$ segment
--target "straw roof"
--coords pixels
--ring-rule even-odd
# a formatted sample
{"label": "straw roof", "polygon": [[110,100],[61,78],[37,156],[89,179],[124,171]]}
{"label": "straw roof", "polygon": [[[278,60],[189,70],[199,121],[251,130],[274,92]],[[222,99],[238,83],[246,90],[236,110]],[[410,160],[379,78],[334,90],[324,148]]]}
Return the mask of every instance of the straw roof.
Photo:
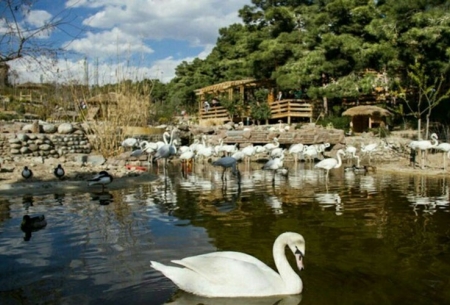
{"label": "straw roof", "polygon": [[378,115],[382,117],[386,116],[390,116],[393,114],[392,113],[385,109],[377,106],[357,106],[348,109],[342,113],[342,116],[367,116]]}
{"label": "straw roof", "polygon": [[237,86],[251,84],[256,82],[256,80],[252,78],[248,79],[240,80],[238,80],[222,82],[222,83],[212,85],[195,90],[196,94],[200,95],[207,92],[219,91],[223,91],[232,87],[236,87]]}

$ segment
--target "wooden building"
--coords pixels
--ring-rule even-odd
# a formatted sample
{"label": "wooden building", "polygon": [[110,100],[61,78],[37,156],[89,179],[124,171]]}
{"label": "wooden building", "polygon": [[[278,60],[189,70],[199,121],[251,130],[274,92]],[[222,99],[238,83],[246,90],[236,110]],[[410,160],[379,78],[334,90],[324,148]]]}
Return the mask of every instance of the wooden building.
{"label": "wooden building", "polygon": [[[269,91],[267,101],[271,110],[271,119],[275,119],[284,121],[289,124],[296,118],[302,118],[312,122],[316,120],[323,108],[322,101],[315,101],[303,99],[288,98],[276,99],[274,85],[267,82],[259,81],[253,79],[245,79],[220,83],[195,90],[198,100],[198,114],[200,122],[208,120],[218,120],[224,123],[233,120],[229,115],[228,111],[222,105],[213,105],[212,100],[224,98],[232,101],[237,95],[244,101],[244,105],[248,102],[247,99],[256,90],[265,88]],[[243,111],[245,116],[251,115],[249,107]],[[209,103],[209,107],[205,107],[205,101]],[[244,118],[238,118],[239,121]]]}

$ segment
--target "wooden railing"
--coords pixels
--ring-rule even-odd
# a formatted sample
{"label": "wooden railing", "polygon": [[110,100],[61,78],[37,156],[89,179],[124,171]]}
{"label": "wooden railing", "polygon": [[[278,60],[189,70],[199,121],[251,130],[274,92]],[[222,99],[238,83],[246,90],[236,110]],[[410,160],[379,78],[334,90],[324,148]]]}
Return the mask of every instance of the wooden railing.
{"label": "wooden railing", "polygon": [[[291,118],[298,117],[305,118],[309,118],[312,120],[314,117],[314,107],[312,102],[310,101],[294,99],[285,99],[280,101],[276,100],[270,103],[271,115],[271,119],[277,119],[288,118],[289,123]],[[220,106],[214,106],[207,111],[202,107],[199,112],[200,120],[213,119],[220,119],[225,121],[229,120],[229,116],[227,111],[224,107]]]}
{"label": "wooden railing", "polygon": [[203,106],[200,110],[200,118],[201,120],[210,119],[221,119],[228,120],[229,116],[227,111],[224,107],[220,106],[213,106],[212,108],[211,106],[207,112]]}
{"label": "wooden railing", "polygon": [[278,118],[294,117],[298,117],[313,118],[313,108],[312,104],[307,102],[303,100],[289,99],[285,99],[279,101],[277,100],[273,101],[270,106],[272,115],[271,118],[275,119]]}

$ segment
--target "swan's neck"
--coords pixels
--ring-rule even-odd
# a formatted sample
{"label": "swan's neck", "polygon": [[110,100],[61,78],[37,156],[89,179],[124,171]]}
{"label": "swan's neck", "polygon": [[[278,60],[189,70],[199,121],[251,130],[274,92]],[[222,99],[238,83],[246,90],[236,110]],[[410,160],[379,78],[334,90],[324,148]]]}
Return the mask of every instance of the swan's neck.
{"label": "swan's neck", "polygon": [[167,144],[170,146],[172,146],[174,137],[174,132],[175,134],[176,129],[174,129],[171,131],[170,138],[170,142]]}
{"label": "swan's neck", "polygon": [[288,243],[285,237],[279,236],[275,241],[273,248],[273,253],[274,261],[280,276],[284,283],[287,289],[292,290],[302,284],[301,280],[297,273],[293,270],[286,257],[285,252],[285,248]]}
{"label": "swan's neck", "polygon": [[436,137],[432,137],[432,147],[436,147],[438,145],[438,141]]}
{"label": "swan's neck", "polygon": [[340,152],[338,152],[336,157],[337,157],[338,162],[336,166],[335,167],[335,168],[339,168],[342,164],[342,160],[340,154]]}
{"label": "swan's neck", "polygon": [[167,137],[171,135],[167,132],[166,131],[163,135],[163,140],[165,144],[169,144],[168,143]]}

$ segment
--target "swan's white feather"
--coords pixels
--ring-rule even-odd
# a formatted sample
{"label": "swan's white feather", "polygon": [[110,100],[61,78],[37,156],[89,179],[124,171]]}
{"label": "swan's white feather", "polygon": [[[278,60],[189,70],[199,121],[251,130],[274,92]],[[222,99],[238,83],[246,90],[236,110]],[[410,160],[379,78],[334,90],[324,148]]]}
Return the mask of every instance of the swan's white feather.
{"label": "swan's white feather", "polygon": [[304,241],[300,234],[292,233],[284,233],[276,241],[274,247],[274,258],[279,270],[280,274],[256,258],[244,253],[227,251],[210,253],[172,261],[186,268],[168,266],[152,261],[151,266],[161,272],[183,290],[195,294],[208,297],[256,297],[278,295],[296,294],[302,292],[302,283],[300,278],[289,265],[284,254],[284,246],[289,245],[291,251],[300,250],[304,255]]}

